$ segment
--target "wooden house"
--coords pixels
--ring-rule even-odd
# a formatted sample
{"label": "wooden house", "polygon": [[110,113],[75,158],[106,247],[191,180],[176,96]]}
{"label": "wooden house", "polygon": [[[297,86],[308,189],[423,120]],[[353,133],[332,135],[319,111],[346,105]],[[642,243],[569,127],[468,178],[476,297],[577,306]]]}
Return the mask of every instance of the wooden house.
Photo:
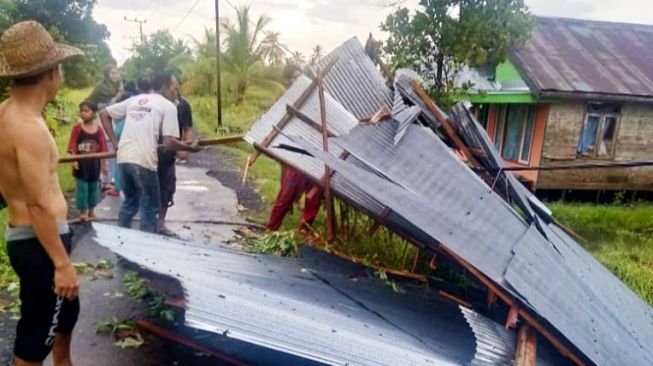
{"label": "wooden house", "polygon": [[[476,84],[470,100],[479,108],[479,118],[509,166],[536,166],[653,159],[653,26],[555,18],[537,17],[530,38],[525,45],[511,52],[507,61],[490,72],[471,70],[464,79]],[[540,171],[518,172],[518,176],[534,190],[608,190],[653,191],[653,168],[649,167],[634,168]]]}

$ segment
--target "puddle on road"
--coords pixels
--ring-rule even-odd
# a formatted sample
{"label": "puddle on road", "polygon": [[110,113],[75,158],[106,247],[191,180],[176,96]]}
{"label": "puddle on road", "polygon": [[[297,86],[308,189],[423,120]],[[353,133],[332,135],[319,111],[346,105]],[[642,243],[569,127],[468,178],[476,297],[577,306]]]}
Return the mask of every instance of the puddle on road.
{"label": "puddle on road", "polygon": [[195,180],[189,180],[187,181],[179,181],[177,185],[177,190],[179,191],[200,192],[205,192],[209,191],[209,188],[205,186],[200,184],[200,182]]}

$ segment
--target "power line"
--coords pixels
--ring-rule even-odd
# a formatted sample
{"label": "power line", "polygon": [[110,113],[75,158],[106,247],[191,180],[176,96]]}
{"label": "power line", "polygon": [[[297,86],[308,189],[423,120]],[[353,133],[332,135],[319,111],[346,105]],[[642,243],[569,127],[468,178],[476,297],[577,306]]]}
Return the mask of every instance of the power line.
{"label": "power line", "polygon": [[174,28],[172,32],[170,33],[174,33],[184,22],[191,13],[195,8],[199,2],[199,0],[196,0],[195,2],[180,21]]}
{"label": "power line", "polygon": [[648,167],[653,166],[653,160],[635,160],[631,161],[611,162],[568,164],[556,164],[543,166],[525,167],[527,166],[519,167],[506,167],[493,169],[494,172],[501,171],[543,171],[566,170],[589,169],[627,168],[642,167]]}

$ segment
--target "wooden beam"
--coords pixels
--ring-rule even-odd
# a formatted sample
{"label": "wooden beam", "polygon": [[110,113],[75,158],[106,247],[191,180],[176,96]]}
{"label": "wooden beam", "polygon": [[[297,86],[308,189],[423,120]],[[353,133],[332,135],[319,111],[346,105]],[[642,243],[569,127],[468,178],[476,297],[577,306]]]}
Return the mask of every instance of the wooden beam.
{"label": "wooden beam", "polygon": [[420,98],[425,104],[427,108],[435,117],[442,126],[445,132],[456,148],[461,151],[467,160],[474,166],[481,166],[470,150],[460,138],[457,132],[448,119],[448,118],[436,105],[429,97],[417,81],[411,79],[411,85]]}
{"label": "wooden beam", "polygon": [[248,366],[250,365],[218,351],[215,349],[209,348],[193,340],[148,321],[142,320],[138,320],[137,325],[139,329],[160,337],[196,350],[209,355],[219,360],[225,364],[231,366]]}
{"label": "wooden beam", "polygon": [[[330,183],[331,169],[328,165],[325,164],[325,175],[327,178],[325,181],[325,195],[327,219],[326,225],[327,231],[327,241],[333,241],[335,237],[335,224],[336,226],[335,220],[334,201]],[[328,127],[326,117],[326,106],[323,79],[326,73],[320,72],[317,79],[318,87],[321,121],[324,152],[328,152]]]}
{"label": "wooden beam", "polygon": [[[323,126],[315,121],[305,114],[291,105],[286,105],[287,113],[288,113],[296,117],[320,132],[323,133]],[[336,135],[327,129],[327,133],[328,137],[333,137]],[[328,129],[328,123],[327,126]]]}
{"label": "wooden beam", "polygon": [[[116,151],[110,151],[112,152],[93,153],[89,154],[73,155],[64,156],[59,158],[59,163],[70,163],[76,161],[88,160],[95,159],[110,159],[116,157]],[[199,146],[205,146],[226,144],[235,143],[243,141],[244,135],[238,135],[234,136],[223,137],[208,139],[199,140],[198,143]]]}
{"label": "wooden beam", "polygon": [[517,340],[515,362],[515,366],[536,366],[537,341],[536,336],[532,329],[529,325],[525,324],[519,329]]}
{"label": "wooden beam", "polygon": [[[278,136],[280,130],[281,130],[289,123],[293,116],[287,113],[281,119],[264,139],[259,145],[267,148],[271,142]],[[316,88],[317,88],[318,84],[317,80],[313,80],[309,87],[304,91],[293,105],[294,109],[300,109]],[[324,68],[321,73],[325,76],[337,62],[339,57],[334,57]],[[250,164],[251,166],[255,162],[260,155],[261,154],[257,151],[252,157]]]}
{"label": "wooden beam", "polygon": [[513,301],[510,308],[505,325],[506,329],[514,329],[516,328],[519,317],[519,307],[517,303]]}
{"label": "wooden beam", "polygon": [[[570,359],[578,366],[585,366],[585,363],[572,351],[545,328],[542,324],[521,307],[518,312],[524,321],[530,325],[549,341],[562,355]],[[477,269],[455,253],[444,246],[440,246],[440,250],[445,253],[456,262],[462,266],[481,282],[485,286],[492,291],[505,303],[512,307],[512,303],[516,303],[514,299]]]}

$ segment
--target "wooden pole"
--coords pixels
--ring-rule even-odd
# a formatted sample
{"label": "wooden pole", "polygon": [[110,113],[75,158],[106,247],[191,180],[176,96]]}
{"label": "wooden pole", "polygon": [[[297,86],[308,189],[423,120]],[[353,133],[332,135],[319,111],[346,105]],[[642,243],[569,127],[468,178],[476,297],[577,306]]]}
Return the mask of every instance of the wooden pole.
{"label": "wooden pole", "polygon": [[214,349],[205,346],[196,341],[181,335],[148,321],[142,320],[138,320],[136,323],[139,329],[174,342],[188,347],[209,355],[213,357],[227,365],[234,366],[247,366],[250,365],[225,354],[221,353]]}
{"label": "wooden pole", "polygon": [[442,112],[428,96],[421,86],[415,80],[411,80],[411,85],[420,98],[425,104],[427,108],[435,117],[442,126],[445,132],[456,148],[461,151],[467,160],[474,166],[480,166],[479,163],[473,155],[468,147],[463,143],[454,127],[450,123],[447,116]]}
{"label": "wooden pole", "polygon": [[526,324],[519,329],[517,340],[517,346],[515,360],[515,366],[536,366],[536,362],[537,342],[535,334],[529,325]]}
{"label": "wooden pole", "polygon": [[[95,153],[89,154],[64,156],[59,158],[59,163],[71,163],[75,161],[89,160],[94,159],[110,159],[116,157],[116,151],[111,152]],[[226,144],[235,143],[243,141],[244,135],[236,135],[238,136],[233,136],[217,138],[199,140],[198,143],[199,146],[206,146]]]}
{"label": "wooden pole", "polygon": [[222,107],[221,82],[221,62],[220,57],[221,53],[220,36],[219,5],[219,1],[215,0],[215,7],[216,29],[216,63],[217,85],[216,83],[217,91],[217,108],[218,128],[222,127],[223,122]]}
{"label": "wooden pole", "polygon": [[[257,145],[267,148],[269,145],[279,133],[290,121],[293,117],[293,115],[287,112],[282,118],[264,139],[261,143]],[[306,89],[292,106],[294,109],[300,109],[313,92],[317,86],[317,80],[313,80],[309,87]],[[334,57],[322,70],[322,74],[326,75],[330,70],[338,61],[338,57]],[[250,165],[254,164],[254,163],[260,155],[260,151],[257,150],[252,156],[250,160]]]}
{"label": "wooden pole", "polygon": [[[327,216],[327,241],[332,241],[335,237],[335,217],[333,196],[332,194],[330,182],[331,170],[325,163],[325,193]],[[323,78],[326,74],[322,72],[318,75],[317,82],[319,95],[321,122],[324,152],[328,152],[328,140],[329,136],[326,115],[326,111]]]}

